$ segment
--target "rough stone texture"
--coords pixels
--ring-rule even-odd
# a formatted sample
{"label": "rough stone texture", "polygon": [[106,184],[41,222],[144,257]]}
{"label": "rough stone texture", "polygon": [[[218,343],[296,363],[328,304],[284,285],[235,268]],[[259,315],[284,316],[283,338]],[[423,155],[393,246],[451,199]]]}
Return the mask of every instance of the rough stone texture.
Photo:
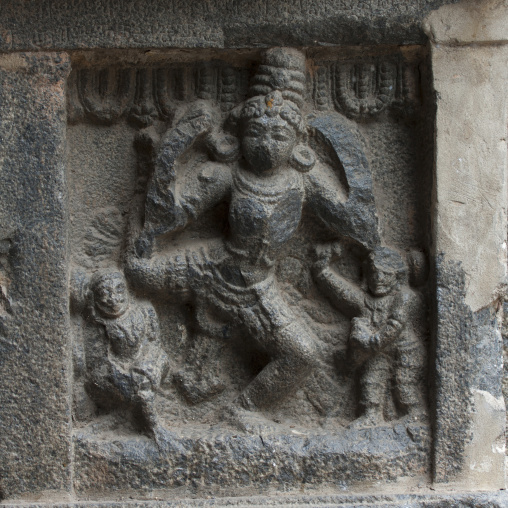
{"label": "rough stone texture", "polygon": [[[0,435],[0,498],[30,502],[66,506],[330,506],[506,506],[507,495],[428,491],[432,467],[436,488],[497,489],[504,483],[504,405],[501,392],[502,361],[501,312],[506,270],[506,1],[469,2],[368,0],[252,2],[69,2],[3,2],[0,18],[0,51],[13,52],[0,58],[0,182],[2,188],[0,254]],[[253,239],[265,247],[289,232],[295,236],[286,251],[273,249],[268,271],[249,250],[243,258],[218,249],[228,281],[254,286],[253,303],[226,290],[223,308],[198,308],[207,296],[196,280],[212,290],[218,262],[191,248],[215,235],[240,250]],[[237,178],[240,153],[253,170],[288,164],[306,186],[297,188],[301,207],[282,207],[291,229],[277,219],[259,181],[233,189],[230,176]],[[398,259],[386,272],[396,296],[377,295],[366,275],[379,243],[392,247]],[[270,407],[265,397],[246,397],[247,389],[266,367],[276,364],[274,379],[290,365],[294,379],[273,392],[282,401]],[[378,352],[362,373],[351,368],[350,343],[377,348],[384,335],[400,341],[390,350]],[[286,133],[245,135],[246,122],[264,116],[257,128],[272,126],[273,107],[285,109]],[[395,46],[426,43],[421,21],[430,10],[443,5],[424,22],[431,43],[436,112],[430,99],[430,76],[425,48]],[[223,183],[224,201],[187,229],[189,216]],[[269,345],[276,331],[291,360],[244,340],[255,337]],[[434,223],[430,218],[433,134],[428,125],[436,114]],[[266,53],[255,48],[277,46],[309,47],[304,58],[298,50],[274,50],[260,71],[253,71]],[[241,220],[226,213],[238,189],[250,196],[246,208],[236,208]],[[200,167],[199,182],[185,186],[184,200],[172,185],[184,187],[182,173]],[[248,309],[254,317],[233,348],[229,324],[244,325]],[[26,50],[69,50],[74,70],[67,83],[68,55],[15,53]],[[185,257],[173,256],[176,239],[167,233],[184,228]],[[434,330],[430,375],[424,369],[430,327]],[[309,214],[299,217],[306,193],[314,187]],[[162,278],[153,257],[175,265]],[[185,278],[193,283],[180,294],[168,294]],[[430,252],[435,286],[428,284],[426,261]],[[196,333],[206,317],[220,326]],[[305,491],[324,495],[283,497],[283,492]],[[429,382],[432,409],[429,426],[425,382]],[[310,337],[320,347],[297,350]],[[256,284],[268,275],[277,282],[269,286]],[[426,299],[433,305],[432,322],[427,320]],[[377,493],[339,496],[337,491]],[[403,257],[410,270],[394,268]],[[241,148],[225,135],[240,136]],[[356,302],[357,312],[340,311]],[[217,495],[253,496],[216,499]],[[64,117],[66,87],[68,126]]]}
{"label": "rough stone texture", "polygon": [[438,143],[436,155],[436,243],[436,252],[445,253],[448,260],[461,260],[466,276],[466,302],[474,312],[492,304],[503,292],[506,274],[506,206],[507,196],[506,177],[508,164],[506,144],[508,112],[508,48],[503,46],[473,47],[462,47],[432,46],[434,85],[437,96],[436,132]]}
{"label": "rough stone texture", "polygon": [[331,432],[314,432],[298,427],[285,434],[260,430],[257,435],[248,435],[230,430],[223,424],[211,430],[205,428],[184,430],[175,429],[171,443],[171,449],[162,455],[154,443],[143,437],[117,436],[101,434],[93,435],[89,428],[75,434],[76,474],[74,481],[75,492],[81,498],[117,497],[123,495],[153,497],[172,490],[177,495],[195,496],[260,494],[269,490],[274,492],[304,490],[316,493],[328,489],[362,489],[381,478],[391,483],[412,476],[408,484],[424,484],[430,461],[428,427],[413,425],[408,429],[402,424],[393,428],[347,429]]}
{"label": "rough stone texture", "polygon": [[508,15],[508,2],[504,0],[468,0],[455,5],[443,6],[432,13],[425,21],[425,29],[434,44],[447,44],[459,45],[485,43],[491,44],[504,43],[508,41],[508,30],[506,26],[506,19]]}
{"label": "rough stone texture", "polygon": [[[282,507],[305,506],[323,506],[327,507],[338,506],[345,508],[361,507],[384,508],[457,508],[506,508],[508,501],[508,495],[505,491],[495,493],[437,493],[396,495],[385,494],[343,495],[310,495],[288,496],[281,495],[275,496],[257,496],[230,498],[222,498],[210,497],[206,499],[184,499],[135,501],[125,498],[120,501],[58,503],[50,504],[56,508],[156,508],[195,507],[225,507],[229,506],[246,507],[263,507],[278,506]],[[24,504],[28,508],[43,508],[48,505],[44,503]],[[19,505],[3,504],[7,508],[13,508]]]}
{"label": "rough stone texture", "polygon": [[[502,328],[503,348],[503,358],[504,374],[502,388],[503,386],[503,392],[505,404],[508,408],[508,304],[507,297],[505,294],[505,300],[503,303],[503,324]],[[507,445],[508,443],[508,435],[506,435]]]}
{"label": "rough stone texture", "polygon": [[443,255],[436,262],[437,295],[436,366],[436,393],[434,477],[439,482],[462,483],[466,485],[489,485],[493,488],[504,486],[504,453],[505,409],[501,389],[501,381],[503,372],[502,357],[502,345],[498,309],[489,307],[476,313],[472,312],[465,302],[465,274],[460,265],[446,262]]}
{"label": "rough stone texture", "polygon": [[[436,173],[434,222],[437,300],[435,310],[437,318],[435,362],[436,368],[435,394],[436,422],[434,472],[436,481],[457,481],[465,485],[488,483],[493,486],[504,486],[503,402],[500,390],[502,373],[501,312],[506,279],[507,145],[508,47],[496,45],[506,36],[507,17],[506,2],[466,2],[454,9],[444,7],[428,17],[426,28],[434,42],[432,46],[432,63],[437,104],[436,121]],[[477,43],[486,44],[455,47],[458,43]]]}
{"label": "rough stone texture", "polygon": [[443,4],[452,2],[444,0],[414,0],[401,2],[397,0],[368,0],[360,2],[353,0],[299,0],[240,2],[229,0],[218,0],[211,2],[190,2],[178,0],[172,2],[124,0],[120,2],[113,0],[94,1],[78,0],[40,2],[33,0],[25,2],[3,2],[0,18],[0,51],[15,51],[43,49],[130,48],[166,48],[170,47],[195,48],[217,47],[234,48],[278,46],[360,45],[377,43],[388,44],[421,44],[425,42],[421,22],[427,13]]}
{"label": "rough stone texture", "polygon": [[[306,54],[293,49],[238,53],[216,52],[214,61],[182,61],[176,53],[167,54],[167,61],[145,59],[142,67],[134,70],[128,65],[96,69],[78,59],[69,81],[68,167],[70,195],[74,349],[74,489],[78,496],[146,495],[162,490],[202,494],[237,493],[268,488],[278,491],[329,485],[360,488],[374,481],[426,482],[430,474],[431,447],[426,398],[426,362],[429,333],[426,313],[428,232],[431,168],[429,94],[419,94],[418,75],[428,76],[423,48],[357,51],[341,60],[335,52],[315,49]],[[151,390],[140,389],[140,372],[150,376],[144,356],[146,329],[138,311],[148,299],[159,314],[161,351],[170,358],[170,375],[153,381]],[[351,317],[387,338],[390,346],[367,356],[374,368],[363,367],[367,359],[349,367]],[[377,272],[375,259],[388,263],[389,291],[366,282],[366,274]],[[359,307],[350,315],[340,307],[349,300],[333,294],[349,287]],[[264,133],[263,126],[275,117],[288,137]],[[108,291],[97,290],[97,282],[110,270]],[[108,311],[104,294],[115,293],[118,305]],[[131,295],[126,303],[120,270],[124,271]],[[362,94],[354,86],[356,77],[366,81]],[[370,396],[359,401],[358,392],[366,392],[371,384]],[[377,248],[381,237],[393,249]],[[258,129],[246,136],[248,121]],[[144,430],[134,413],[144,414]],[[260,137],[263,151],[251,148]],[[404,259],[412,260],[409,278]]]}
{"label": "rough stone texture", "polygon": [[12,498],[24,494],[65,490],[70,487],[70,403],[68,359],[69,355],[69,330],[67,260],[67,196],[64,161],[65,157],[65,85],[70,66],[67,55],[51,54],[24,54],[0,56],[0,154],[2,198],[0,202],[1,243],[0,364],[1,368],[0,411],[0,496]]}

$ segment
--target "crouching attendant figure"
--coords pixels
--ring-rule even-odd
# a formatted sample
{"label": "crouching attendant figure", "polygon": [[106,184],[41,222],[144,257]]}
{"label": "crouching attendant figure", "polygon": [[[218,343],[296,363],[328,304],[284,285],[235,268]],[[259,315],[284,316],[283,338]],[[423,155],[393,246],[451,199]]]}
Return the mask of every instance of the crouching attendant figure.
{"label": "crouching attendant figure", "polygon": [[85,384],[86,391],[99,408],[110,409],[114,407],[125,406],[132,408],[136,420],[159,442],[163,432],[155,406],[155,393],[167,373],[169,364],[168,357],[161,345],[159,322],[153,306],[147,302],[135,302],[131,299],[124,276],[121,272],[113,270],[97,271],[89,281],[83,274],[75,277],[77,283],[74,292],[74,304],[80,306],[85,319],[97,328],[97,333],[87,339],[85,346],[86,375]]}

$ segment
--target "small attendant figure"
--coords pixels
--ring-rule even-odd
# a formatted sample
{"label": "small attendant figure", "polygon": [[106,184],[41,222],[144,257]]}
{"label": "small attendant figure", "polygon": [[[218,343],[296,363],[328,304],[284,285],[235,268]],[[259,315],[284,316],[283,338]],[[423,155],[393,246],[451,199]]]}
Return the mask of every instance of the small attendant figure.
{"label": "small attendant figure", "polygon": [[424,346],[413,330],[413,323],[421,305],[418,295],[406,285],[407,269],[400,255],[394,250],[384,247],[378,247],[369,255],[367,263],[367,291],[350,282],[336,272],[330,265],[332,254],[335,246],[327,246],[321,253],[321,258],[315,268],[315,278],[319,286],[329,298],[334,306],[351,319],[351,331],[349,339],[349,351],[355,365],[360,368],[360,403],[362,414],[354,423],[355,427],[365,427],[383,424],[387,389],[393,371],[395,378],[397,402],[404,412],[408,420],[420,419],[425,407],[421,384],[424,373],[426,355]]}
{"label": "small attendant figure", "polygon": [[131,300],[124,275],[117,270],[97,271],[89,281],[81,277],[81,282],[85,316],[100,329],[101,333],[85,345],[86,367],[85,389],[99,407],[107,408],[123,405],[131,407],[149,433],[158,441],[163,432],[155,406],[155,393],[168,371],[169,360],[161,344],[159,322],[153,306],[147,302],[135,302]]}

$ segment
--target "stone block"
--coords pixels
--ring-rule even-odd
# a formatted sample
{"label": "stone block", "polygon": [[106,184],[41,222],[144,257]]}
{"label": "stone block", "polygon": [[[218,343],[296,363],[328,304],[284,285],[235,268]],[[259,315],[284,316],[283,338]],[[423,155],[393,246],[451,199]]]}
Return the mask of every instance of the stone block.
{"label": "stone block", "polygon": [[506,44],[507,8],[505,1],[379,0],[240,2],[67,1],[4,3],[0,15],[0,351],[0,498],[3,506],[115,507],[120,506],[505,506],[505,404],[503,398],[503,334],[506,342],[508,52]]}
{"label": "stone block", "polygon": [[0,153],[2,198],[0,204],[1,244],[0,364],[1,368],[0,412],[0,492],[2,497],[33,496],[45,491],[47,496],[70,491],[71,465],[70,332],[68,293],[68,216],[65,166],[66,128],[66,79],[70,68],[68,56],[64,54],[6,54],[0,57]]}

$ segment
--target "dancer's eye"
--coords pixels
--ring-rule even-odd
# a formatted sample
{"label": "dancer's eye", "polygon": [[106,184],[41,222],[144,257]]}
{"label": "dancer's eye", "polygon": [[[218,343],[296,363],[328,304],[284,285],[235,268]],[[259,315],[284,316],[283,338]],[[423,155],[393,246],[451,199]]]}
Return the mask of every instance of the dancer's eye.
{"label": "dancer's eye", "polygon": [[259,137],[262,135],[262,131],[257,127],[251,126],[253,127],[248,127],[244,134],[247,137]]}
{"label": "dancer's eye", "polygon": [[291,139],[291,134],[287,129],[281,128],[283,129],[275,129],[272,133],[272,138],[277,141],[286,142],[290,141]]}

